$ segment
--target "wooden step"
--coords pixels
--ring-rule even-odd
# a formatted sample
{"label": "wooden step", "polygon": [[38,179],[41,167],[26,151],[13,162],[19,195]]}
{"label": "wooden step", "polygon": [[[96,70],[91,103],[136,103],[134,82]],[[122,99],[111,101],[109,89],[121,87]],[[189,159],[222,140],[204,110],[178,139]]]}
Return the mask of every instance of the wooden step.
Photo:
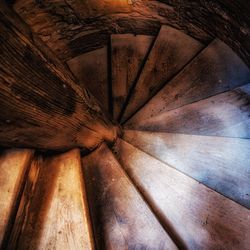
{"label": "wooden step", "polygon": [[99,49],[83,54],[72,59],[67,62],[68,66],[79,82],[79,84],[85,88],[94,95],[99,102],[102,108],[104,108],[108,113],[109,109],[109,101],[108,66],[108,57],[107,48],[105,45],[103,48]]}
{"label": "wooden step", "polygon": [[140,121],[158,115],[163,112],[165,112],[209,97],[226,91],[232,90],[237,87],[241,86],[250,82],[250,71],[241,59],[227,46],[219,40],[216,39],[207,47],[170,82],[160,91],[140,110],[126,123],[131,127],[135,124],[140,123]]}
{"label": "wooden step", "polygon": [[161,222],[171,228],[177,236],[183,240],[183,248],[192,249],[248,249],[250,244],[250,211],[244,207],[210,189],[166,164],[159,161],[122,140],[119,139],[114,150],[121,164],[134,183],[143,194],[145,198],[151,205],[155,213],[161,218]]}
{"label": "wooden step", "polygon": [[3,150],[0,155],[0,249],[5,249],[5,245],[12,226],[12,224],[15,218],[16,209],[18,205],[23,187],[25,177],[28,171],[31,160],[33,153],[31,150],[11,149],[13,150]]}
{"label": "wooden step", "polygon": [[82,158],[82,164],[84,171],[84,175],[86,183],[86,187],[95,236],[96,238],[97,249],[177,249],[175,245],[159,223],[151,211],[141,197],[120,166],[107,146],[104,143],[101,147],[89,155]]}
{"label": "wooden step", "polygon": [[144,60],[153,41],[153,37],[151,36],[138,35],[136,36],[132,34],[116,34],[111,36],[111,49],[112,71],[112,89],[113,111],[113,117],[116,121],[119,117],[122,109],[130,89],[135,80],[139,70]]}
{"label": "wooden step", "polygon": [[79,150],[73,150],[66,153],[54,156],[42,158],[40,157],[35,161],[33,161],[16,219],[8,250],[9,249],[94,249],[91,230],[85,191],[82,175],[80,156]]}
{"label": "wooden step", "polygon": [[150,132],[146,132],[129,130],[125,130],[123,138],[129,143],[156,158],[197,180],[198,181],[246,207],[250,209],[250,168],[250,139],[228,138],[177,134]]}
{"label": "wooden step", "polygon": [[128,129],[145,130],[156,132],[181,133],[198,135],[219,136],[229,137],[250,138],[250,84],[248,84],[231,91],[229,91],[200,101],[184,106],[177,109],[162,113],[160,115],[140,121],[132,126],[128,125],[124,126]]}
{"label": "wooden step", "polygon": [[162,26],[160,31],[147,60],[130,98],[122,118],[122,123],[131,116],[149,100],[153,96],[176,74],[203,48],[202,44],[180,31],[167,26]]}

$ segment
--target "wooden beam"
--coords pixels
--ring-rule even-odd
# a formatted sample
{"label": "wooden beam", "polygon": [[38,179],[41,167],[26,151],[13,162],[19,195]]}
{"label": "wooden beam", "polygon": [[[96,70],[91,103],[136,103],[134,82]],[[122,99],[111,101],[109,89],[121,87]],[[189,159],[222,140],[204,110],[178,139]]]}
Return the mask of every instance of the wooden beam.
{"label": "wooden beam", "polygon": [[116,137],[116,128],[108,119],[92,96],[84,89],[77,85],[73,77],[66,68],[55,56],[51,51],[42,44],[39,40],[29,29],[8,7],[1,3],[0,6],[0,23],[1,27],[0,36],[0,98],[1,102],[0,125],[0,142],[1,146],[34,147],[48,149],[63,149],[75,147],[90,149],[95,147],[104,140],[113,141]]}

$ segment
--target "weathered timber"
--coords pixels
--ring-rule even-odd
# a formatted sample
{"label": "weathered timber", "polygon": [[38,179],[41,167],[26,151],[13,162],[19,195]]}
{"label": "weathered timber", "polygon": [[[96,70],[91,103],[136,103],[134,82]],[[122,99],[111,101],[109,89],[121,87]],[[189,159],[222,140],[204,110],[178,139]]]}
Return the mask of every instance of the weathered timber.
{"label": "weathered timber", "polygon": [[180,249],[248,249],[250,243],[250,239],[248,236],[250,232],[250,210],[219,194],[193,179],[185,175],[168,165],[161,162],[145,153],[128,143],[119,139],[114,150],[122,166],[141,192],[146,200],[151,206],[155,214],[161,218],[161,223],[172,229],[173,233],[183,240],[184,246]]}
{"label": "weathered timber", "polygon": [[133,5],[128,5],[128,0],[122,0],[123,6],[115,4],[117,1],[90,0],[85,2],[77,0],[70,1],[60,0],[45,1],[19,0],[15,3],[14,8],[19,15],[24,19],[48,46],[63,60],[68,60],[85,52],[99,48],[108,45],[110,35],[113,34],[127,33],[147,35],[156,35],[162,24],[167,24],[175,27],[181,30],[197,39],[206,43],[211,39],[205,32],[193,25],[182,23],[178,14],[173,8],[161,3],[157,1],[146,1],[142,0],[132,1]]}
{"label": "weathered timber", "polygon": [[109,93],[108,70],[108,65],[107,46],[87,53],[85,53],[66,62],[68,63],[70,69],[75,76],[78,80],[80,85],[90,91],[96,98],[107,113],[109,110]]}
{"label": "weathered timber", "polygon": [[166,84],[161,91],[160,91],[141,109],[125,124],[132,128],[134,123],[136,124],[145,119],[159,115],[161,113],[169,111],[196,101],[198,101],[223,92],[228,91],[250,82],[250,70],[243,62],[229,47],[219,40],[216,39],[207,47],[191,62],[171,81]]}
{"label": "weathered timber", "polygon": [[104,140],[113,141],[116,136],[116,129],[108,119],[97,104],[94,97],[75,83],[73,77],[53,54],[38,42],[38,40],[20,20],[1,1],[0,8],[0,23],[1,27],[0,36],[0,98],[1,102],[0,123],[0,142],[1,146],[33,147],[51,149],[62,149],[74,147],[91,148],[95,147]]}
{"label": "weathered timber", "polygon": [[15,219],[15,214],[16,214],[20,199],[22,190],[24,185],[24,181],[29,169],[29,165],[33,154],[33,151],[28,150],[11,149],[13,150],[6,150],[0,153],[0,249],[5,249],[11,229]]}
{"label": "weathered timber", "polygon": [[173,77],[187,64],[196,56],[203,47],[202,44],[181,32],[180,31],[167,26],[162,26],[160,31],[149,54],[149,55],[141,73],[135,85],[131,90],[127,104],[123,113],[121,121],[124,122],[129,118],[137,111],[153,96],[163,87],[165,83]]}
{"label": "weathered timber", "polygon": [[96,239],[97,249],[177,249],[175,245],[155,217],[141,197],[107,146],[103,145],[89,155],[82,158],[83,174],[85,179],[88,198],[90,206],[90,212],[93,223],[94,234]]}
{"label": "weathered timber", "polygon": [[219,38],[236,51],[241,58],[250,66],[249,35],[250,24],[249,15],[250,9],[248,1],[242,0],[237,0],[233,1],[229,0],[193,0],[189,1],[179,0],[170,0],[152,1],[138,0],[134,2],[130,9],[126,9],[122,6],[114,8],[115,1],[108,2],[100,0],[92,0],[85,3],[78,0],[74,0],[69,2],[64,0],[58,1],[46,1],[18,0],[14,6],[16,10],[33,29],[57,54],[61,58],[68,59],[78,55],[86,51],[107,45],[110,34],[117,33],[127,33],[155,35],[162,24],[167,24],[181,30],[195,38],[206,43],[210,36]]}
{"label": "weathered timber", "polygon": [[66,153],[53,156],[41,157],[40,155],[32,164],[21,201],[9,244],[8,249],[94,249],[90,220],[88,212],[87,200],[82,175],[80,154],[79,150],[73,150]]}
{"label": "weathered timber", "polygon": [[199,135],[219,136],[228,137],[250,138],[250,84],[247,84],[228,92],[222,93],[206,99],[166,112],[162,113],[157,116],[143,120],[131,126],[125,126],[126,128],[140,130],[144,130],[158,132],[179,133]]}
{"label": "weathered timber", "polygon": [[237,0],[233,1],[229,0],[193,0],[189,1],[183,0],[159,0],[163,3],[170,4],[179,17],[179,21],[182,25],[187,26],[191,25],[201,29],[214,37],[217,37],[231,47],[246,63],[250,67],[250,15],[249,17],[250,8],[249,1],[241,0]]}
{"label": "weathered timber", "polygon": [[250,140],[248,139],[202,136],[179,134],[151,132],[125,130],[124,133],[123,139],[136,147],[193,178],[214,190],[250,209],[250,197],[249,193],[250,187],[250,173],[249,169],[250,163]]}
{"label": "weathered timber", "polygon": [[113,117],[116,121],[119,117],[122,109],[130,89],[132,86],[148,52],[153,40],[153,36],[147,36],[139,35],[135,36],[132,34],[123,34],[121,35],[112,35],[111,38],[112,77],[112,89],[113,111]]}

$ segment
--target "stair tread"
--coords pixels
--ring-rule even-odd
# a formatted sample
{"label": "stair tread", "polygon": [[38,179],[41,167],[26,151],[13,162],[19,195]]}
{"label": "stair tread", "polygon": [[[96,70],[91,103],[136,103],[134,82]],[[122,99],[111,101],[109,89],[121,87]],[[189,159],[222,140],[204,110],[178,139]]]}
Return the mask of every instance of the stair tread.
{"label": "stair tread", "polygon": [[231,90],[237,87],[241,86],[250,82],[250,71],[244,63],[229,47],[219,40],[217,38],[207,47],[171,81],[160,91],[140,110],[127,122],[130,126],[148,118],[158,115],[163,112],[166,112],[199,100],[207,98],[216,94]]}
{"label": "stair tread", "polygon": [[29,166],[29,163],[33,154],[33,150],[19,149],[13,149],[11,150],[7,150],[3,151],[0,155],[0,198],[1,196],[0,203],[0,248],[3,243],[4,239],[8,233],[10,220],[13,220],[14,212],[17,200],[20,195],[21,188],[26,174]]}
{"label": "stair tread", "polygon": [[51,157],[39,158],[35,161],[33,161],[16,219],[10,243],[9,249],[93,249],[93,242],[90,227],[90,223],[85,191],[82,178],[81,163],[80,154],[79,150],[71,150],[71,151]]}
{"label": "stair tread", "polygon": [[218,136],[229,137],[250,138],[250,111],[249,107],[250,99],[250,84],[246,84],[246,85],[224,93],[219,94],[209,98],[166,112],[162,113],[157,116],[140,121],[132,126],[128,125],[124,127],[128,129],[143,130],[158,132],[178,133],[199,135]]}
{"label": "stair tread", "polygon": [[185,247],[189,249],[248,249],[250,242],[249,236],[250,230],[250,222],[249,218],[250,214],[249,210],[203,185],[173,168],[165,164],[145,153],[128,143],[119,139],[114,149],[121,164],[127,173],[144,195],[145,199],[154,207],[154,212],[160,216],[163,223],[171,226],[173,230],[185,243]]}
{"label": "stair tread", "polygon": [[109,110],[109,92],[108,69],[108,57],[107,48],[105,45],[104,47],[87,53],[82,54],[72,59],[67,61],[68,66],[77,79],[80,85],[87,89],[91,93],[95,96],[97,100],[105,110],[107,113]]}
{"label": "stair tread", "polygon": [[163,85],[169,80],[189,62],[204,46],[200,43],[189,36],[178,30],[167,26],[162,26],[160,31],[150,52],[147,60],[142,71],[133,91],[121,120],[123,122],[127,119],[147,102],[152,96],[156,94]]}
{"label": "stair tread", "polygon": [[139,70],[146,55],[153,41],[153,37],[152,36],[125,34],[120,35],[116,34],[117,35],[111,35],[111,40],[112,74],[112,88],[113,110],[113,117],[116,121],[118,119],[121,111],[131,87],[134,82]]}
{"label": "stair tread", "polygon": [[96,150],[89,155],[82,157],[82,164],[84,171],[84,175],[90,208],[94,231],[94,235],[96,236],[97,248],[104,249],[137,249],[141,248],[154,249],[177,249],[174,244],[145,203],[116,160],[112,153],[104,143],[100,148]]}
{"label": "stair tread", "polygon": [[145,132],[141,131],[125,130],[123,136],[124,140],[143,151],[184,173],[211,188],[246,207],[250,210],[250,172],[249,168],[250,164],[250,139],[231,138],[177,134],[153,132]]}

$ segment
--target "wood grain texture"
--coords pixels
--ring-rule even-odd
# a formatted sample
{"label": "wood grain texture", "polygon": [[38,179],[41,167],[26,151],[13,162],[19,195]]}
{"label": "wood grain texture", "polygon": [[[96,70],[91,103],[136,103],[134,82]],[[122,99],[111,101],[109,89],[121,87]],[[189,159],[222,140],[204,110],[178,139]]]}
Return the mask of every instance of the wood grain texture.
{"label": "wood grain texture", "polygon": [[[158,132],[179,133],[199,135],[204,135],[230,137],[250,138],[250,121],[249,117],[250,113],[250,84],[248,84],[227,92],[181,107],[161,114],[157,116],[143,120],[133,126],[133,129],[140,130],[144,130]],[[132,128],[128,126],[127,128]]]}
{"label": "wood grain texture", "polygon": [[110,150],[103,144],[101,147],[89,155],[82,158],[82,163],[90,207],[90,210],[94,228],[94,234],[96,238],[97,245],[97,249],[177,249],[172,241],[161,226],[126,175],[119,164],[115,159]]}
{"label": "wood grain texture", "polygon": [[33,162],[25,188],[24,192],[18,212],[8,249],[94,249],[91,230],[86,197],[84,185],[82,177],[80,155],[79,150],[73,150],[60,155],[42,158],[38,158],[38,160]]}
{"label": "wood grain texture", "polygon": [[149,132],[126,130],[124,133],[123,139],[143,151],[180,171],[193,178],[214,190],[250,209],[250,196],[249,192],[250,188],[250,157],[250,139],[229,138],[189,135],[165,133]]}
{"label": "wood grain texture", "polygon": [[16,208],[19,204],[18,205],[19,198],[21,194],[25,176],[27,174],[33,153],[31,150],[25,150],[14,149],[10,150],[6,150],[0,153],[0,207],[0,249],[4,249],[4,245],[12,226],[13,220],[15,217]]}
{"label": "wood grain texture", "polygon": [[109,92],[108,69],[108,62],[107,47],[103,47],[94,51],[86,53],[67,61],[68,66],[78,80],[80,85],[94,95],[98,101],[101,107],[108,113],[109,109]]}
{"label": "wood grain texture", "polygon": [[132,90],[124,112],[121,121],[124,122],[129,118],[137,111],[151,98],[173,77],[188,63],[192,60],[203,47],[202,44],[181,32],[177,30],[167,26],[162,26],[160,31],[156,39],[145,64],[143,69],[137,82]]}
{"label": "wood grain texture", "polygon": [[173,168],[159,161],[122,140],[118,140],[115,151],[120,162],[127,173],[143,194],[145,198],[154,209],[154,212],[160,217],[163,224],[167,224],[185,243],[184,249],[249,249],[250,240],[248,236],[250,232],[250,213],[248,209],[217,193]]}
{"label": "wood grain texture", "polygon": [[147,35],[156,35],[162,24],[167,24],[177,28],[199,40],[206,43],[210,40],[209,36],[199,28],[182,22],[177,12],[171,7],[156,1],[147,1],[141,0],[133,1],[133,5],[128,5],[128,0],[122,0],[119,5],[119,1],[87,0],[89,1],[71,0],[72,1],[61,0],[45,1],[19,0],[15,3],[14,8],[17,12],[32,28],[35,33],[63,60],[68,60],[88,51],[103,47],[109,43],[109,38],[111,34],[123,34],[127,33]]}
{"label": "wood grain texture", "polygon": [[120,117],[120,113],[122,109],[130,89],[135,81],[135,80],[145,58],[153,41],[153,37],[140,35],[135,36],[132,34],[125,34],[121,35],[111,35],[111,49],[112,71],[112,89],[113,111],[113,117],[116,121]]}
{"label": "wood grain texture", "polygon": [[170,82],[168,83],[141,109],[126,123],[127,126],[132,128],[134,124],[137,124],[146,119],[177,108],[209,97],[235,88],[250,82],[250,70],[244,63],[231,49],[218,39],[216,39],[207,47]]}
{"label": "wood grain texture", "polygon": [[[18,21],[16,27],[16,18],[13,18],[14,14],[1,2],[1,12],[0,21],[1,25],[0,40],[0,98],[2,111],[0,115],[0,141],[2,146],[31,147],[53,149],[62,149],[75,147],[94,148],[105,139],[113,141],[116,136],[116,129],[104,114],[93,97],[85,90],[80,88],[74,81],[72,76],[60,62],[53,58],[53,54],[49,51],[44,54],[45,46],[41,49],[33,43],[32,33],[27,37],[27,27],[22,29],[22,23]],[[87,137],[86,141],[82,137]]]}

